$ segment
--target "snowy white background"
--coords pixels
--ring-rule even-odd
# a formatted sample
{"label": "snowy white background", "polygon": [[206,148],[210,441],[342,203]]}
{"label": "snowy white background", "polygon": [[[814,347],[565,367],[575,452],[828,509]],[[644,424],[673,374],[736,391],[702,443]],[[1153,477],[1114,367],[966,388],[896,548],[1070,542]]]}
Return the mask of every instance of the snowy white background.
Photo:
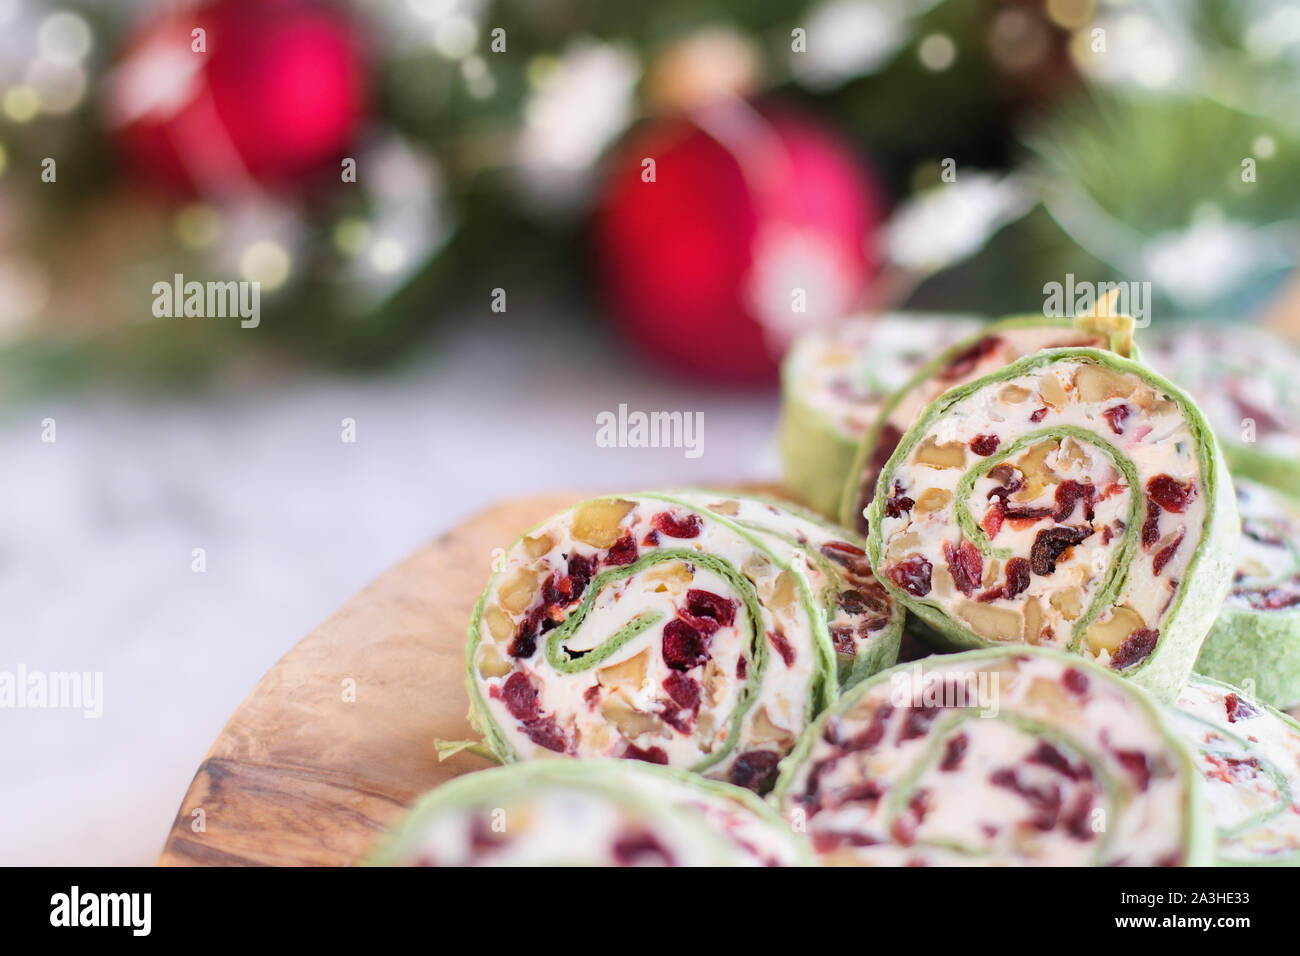
{"label": "snowy white background", "polygon": [[[655,379],[606,343],[495,318],[460,326],[419,362],[384,379],[314,379],[158,404],[92,395],[7,409],[0,425],[0,670],[103,671],[104,716],[86,720],[79,711],[0,709],[0,864],[149,864],[155,860],[191,776],[224,722],[267,668],[354,592],[427,539],[502,497],[569,488],[603,490],[773,478],[776,395],[729,393]],[[631,409],[704,411],[703,456],[688,460],[681,449],[608,449],[595,446],[596,415],[624,401]],[[57,443],[41,443],[41,419],[57,421]],[[357,420],[357,443],[341,442],[341,419]],[[207,573],[191,572],[191,551],[206,548]]]}

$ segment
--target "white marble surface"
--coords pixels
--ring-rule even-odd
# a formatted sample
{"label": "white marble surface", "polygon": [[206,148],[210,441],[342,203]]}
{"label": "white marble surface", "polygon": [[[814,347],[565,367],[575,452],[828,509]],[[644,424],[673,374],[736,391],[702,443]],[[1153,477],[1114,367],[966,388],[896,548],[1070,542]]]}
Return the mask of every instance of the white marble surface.
{"label": "white marble surface", "polygon": [[[777,407],[774,394],[737,394],[674,384],[639,369],[606,343],[583,344],[547,328],[492,317],[469,322],[437,342],[426,359],[386,379],[303,380],[162,404],[98,396],[42,402],[2,412],[0,430],[0,670],[103,671],[104,707],[98,720],[67,710],[0,709],[0,864],[148,864],[155,859],[191,775],[228,716],[267,667],[345,599],[417,545],[499,497],[566,488],[616,489],[770,478],[776,471],[771,442]],[[681,449],[611,449],[596,447],[596,415],[624,401],[633,409],[704,411],[704,454],[689,460]],[[57,442],[41,442],[41,419],[56,419]],[[340,440],[343,418],[357,420],[356,444]],[[206,549],[207,572],[191,571],[191,551]]]}

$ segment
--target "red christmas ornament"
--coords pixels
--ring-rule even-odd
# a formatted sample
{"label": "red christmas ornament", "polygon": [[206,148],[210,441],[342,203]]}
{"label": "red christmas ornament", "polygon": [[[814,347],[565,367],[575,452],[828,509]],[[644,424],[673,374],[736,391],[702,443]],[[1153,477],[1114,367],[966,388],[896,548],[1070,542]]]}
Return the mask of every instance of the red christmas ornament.
{"label": "red christmas ornament", "polygon": [[363,118],[367,84],[364,52],[354,26],[334,5],[304,0],[221,0],[152,20],[126,44],[116,69],[108,100],[109,118],[130,165],[150,180],[182,190],[213,194],[238,190],[251,183],[280,184],[302,178],[340,159]]}
{"label": "red christmas ornament", "polygon": [[655,360],[672,369],[709,380],[737,383],[767,382],[775,378],[780,357],[798,331],[839,320],[859,303],[875,267],[875,232],[881,213],[879,195],[862,165],[836,137],[809,120],[787,113],[762,115],[741,103],[699,113],[695,119],[657,123],[631,141],[617,162],[594,223],[597,254],[611,307],[627,336]]}

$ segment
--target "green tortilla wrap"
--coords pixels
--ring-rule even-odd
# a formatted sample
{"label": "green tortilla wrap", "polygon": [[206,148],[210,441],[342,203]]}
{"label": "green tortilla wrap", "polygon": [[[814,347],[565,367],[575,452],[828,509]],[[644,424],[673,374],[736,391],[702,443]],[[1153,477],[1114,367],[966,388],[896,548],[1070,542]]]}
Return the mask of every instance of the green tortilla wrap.
{"label": "green tortilla wrap", "polygon": [[1240,687],[1266,703],[1285,710],[1300,703],[1300,513],[1292,502],[1265,486],[1239,478],[1235,482],[1238,509],[1241,516],[1242,537],[1232,589],[1195,663],[1197,672]]}
{"label": "green tortilla wrap", "polygon": [[898,665],[849,691],[813,725],[783,765],[773,798],[794,828],[806,831],[820,860],[828,865],[1010,865],[1203,865],[1211,861],[1213,838],[1197,769],[1163,709],[1138,688],[1094,664],[1057,651],[1024,647],[967,652]]}
{"label": "green tortilla wrap", "polygon": [[979,325],[975,317],[913,313],[894,313],[850,318],[830,328],[801,335],[782,363],[782,406],[777,438],[786,488],[820,515],[835,517],[843,488],[860,442],[888,396],[945,343],[968,334]]}
{"label": "green tortilla wrap", "polygon": [[892,663],[897,654],[899,610],[872,576],[861,547],[769,502],[725,493],[687,491],[676,494],[638,494],[592,499],[548,519],[507,549],[480,599],[469,628],[467,667],[473,718],[489,747],[503,763],[546,756],[626,757],[681,767],[758,790],[770,785],[777,763],[816,714],[838,695],[838,669],[877,669]]}
{"label": "green tortilla wrap", "polygon": [[1057,647],[1099,661],[1171,702],[1181,688],[1231,585],[1239,527],[1233,491],[1213,435],[1190,397],[1144,366],[1100,349],[1050,349],[1031,355],[976,381],[951,390],[929,405],[886,463],[868,514],[868,552],[879,580],[951,650],[1022,642]]}
{"label": "green tortilla wrap", "polygon": [[1218,834],[1218,863],[1225,865],[1269,865],[1300,866],[1300,723],[1246,694],[1239,688],[1197,675],[1191,679],[1181,693],[1174,710],[1175,726],[1193,749],[1205,782],[1205,799]]}
{"label": "green tortilla wrap", "polygon": [[839,524],[865,532],[864,510],[874,495],[879,473],[900,440],[926,406],[945,391],[982,377],[1020,358],[1050,347],[1103,347],[1126,357],[1135,355],[1132,318],[1126,316],[1080,317],[1072,320],[1033,316],[1009,317],[990,324],[931,357],[882,404],[855,451],[846,482],[841,487],[837,511]]}
{"label": "green tortilla wrap", "polygon": [[419,799],[406,817],[383,839],[365,862],[381,866],[794,866],[808,863],[806,844],[764,803],[746,790],[706,780],[693,774],[632,761],[574,760],[513,765],[461,776]]}

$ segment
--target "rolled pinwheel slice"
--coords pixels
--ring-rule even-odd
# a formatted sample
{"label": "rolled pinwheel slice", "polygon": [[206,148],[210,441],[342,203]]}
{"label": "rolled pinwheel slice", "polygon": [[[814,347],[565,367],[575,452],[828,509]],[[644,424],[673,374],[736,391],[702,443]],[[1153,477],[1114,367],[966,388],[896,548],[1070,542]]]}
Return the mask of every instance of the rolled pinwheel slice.
{"label": "rolled pinwheel slice", "polygon": [[706,780],[690,773],[625,761],[575,760],[534,763],[498,768],[459,777],[422,797],[366,861],[371,865],[402,866],[794,866],[808,863],[806,844],[773,810],[746,790]]}
{"label": "rolled pinwheel slice", "polygon": [[788,503],[752,496],[725,497],[713,492],[681,492],[682,499],[729,518],[750,531],[760,534],[772,549],[802,569],[825,614],[836,657],[838,682],[842,690],[894,664],[898,657],[904,616],[902,608],[874,576],[861,538]]}
{"label": "rolled pinwheel slice", "polygon": [[945,391],[979,378],[1025,356],[1053,347],[1093,347],[1107,349],[1127,358],[1135,354],[1132,318],[1118,315],[1104,317],[1086,316],[1072,320],[1030,316],[1002,319],[941,351],[913,372],[913,376],[886,399],[855,451],[848,479],[842,486],[837,510],[839,523],[866,532],[864,510],[874,495],[881,468],[924,408]]}
{"label": "rolled pinwheel slice", "polygon": [[1169,332],[1151,339],[1145,357],[1151,365],[1186,389],[1200,405],[1224,449],[1231,473],[1270,485],[1293,497],[1300,497],[1300,348],[1264,328],[1241,323],[1186,323]]}
{"label": "rolled pinwheel slice", "polygon": [[[837,695],[837,658],[828,621],[862,638],[855,648],[874,664],[888,662],[894,612],[845,592],[862,589],[860,561],[853,576],[833,573],[825,549],[794,547],[781,535],[818,539],[822,530],[778,509],[732,496],[642,494],[594,499],[556,515],[516,542],[499,563],[471,619],[467,658],[473,714],[491,749],[504,762],[547,756],[626,757],[685,768],[762,790],[809,721]],[[754,528],[739,523],[742,509]],[[846,557],[859,549],[844,542]]]}
{"label": "rolled pinwheel slice", "polygon": [[885,315],[852,317],[828,329],[811,331],[798,339],[782,364],[782,403],[778,440],[786,487],[813,510],[834,518],[859,444],[876,419],[887,398],[945,344],[970,334],[979,324],[975,317],[918,313],[890,313]]}
{"label": "rolled pinwheel slice", "polygon": [[1205,781],[1206,802],[1218,834],[1218,863],[1229,865],[1262,864],[1300,866],[1300,723],[1229,685],[1194,675],[1178,698],[1175,725],[1192,747]]}
{"label": "rolled pinwheel slice", "polygon": [[1186,679],[1231,583],[1239,525],[1232,489],[1213,435],[1190,398],[1144,366],[1098,349],[1054,349],[1041,352],[943,395],[927,408],[884,467],[869,513],[868,551],[880,581],[926,624],[939,643],[955,649],[1014,643],[1063,648],[1104,664],[1171,702]]}
{"label": "rolled pinwheel slice", "polygon": [[1198,673],[1250,689],[1257,698],[1284,710],[1300,704],[1300,514],[1294,504],[1269,488],[1238,477],[1235,482],[1242,534],[1234,580],[1228,596],[1203,646],[1195,668]]}
{"label": "rolled pinwheel slice", "polygon": [[821,862],[833,865],[1199,865],[1207,862],[1213,842],[1195,765],[1151,697],[1095,665],[1056,651],[1023,648],[969,652],[900,665],[849,691],[815,724],[784,764],[773,797],[795,829],[805,829]]}

